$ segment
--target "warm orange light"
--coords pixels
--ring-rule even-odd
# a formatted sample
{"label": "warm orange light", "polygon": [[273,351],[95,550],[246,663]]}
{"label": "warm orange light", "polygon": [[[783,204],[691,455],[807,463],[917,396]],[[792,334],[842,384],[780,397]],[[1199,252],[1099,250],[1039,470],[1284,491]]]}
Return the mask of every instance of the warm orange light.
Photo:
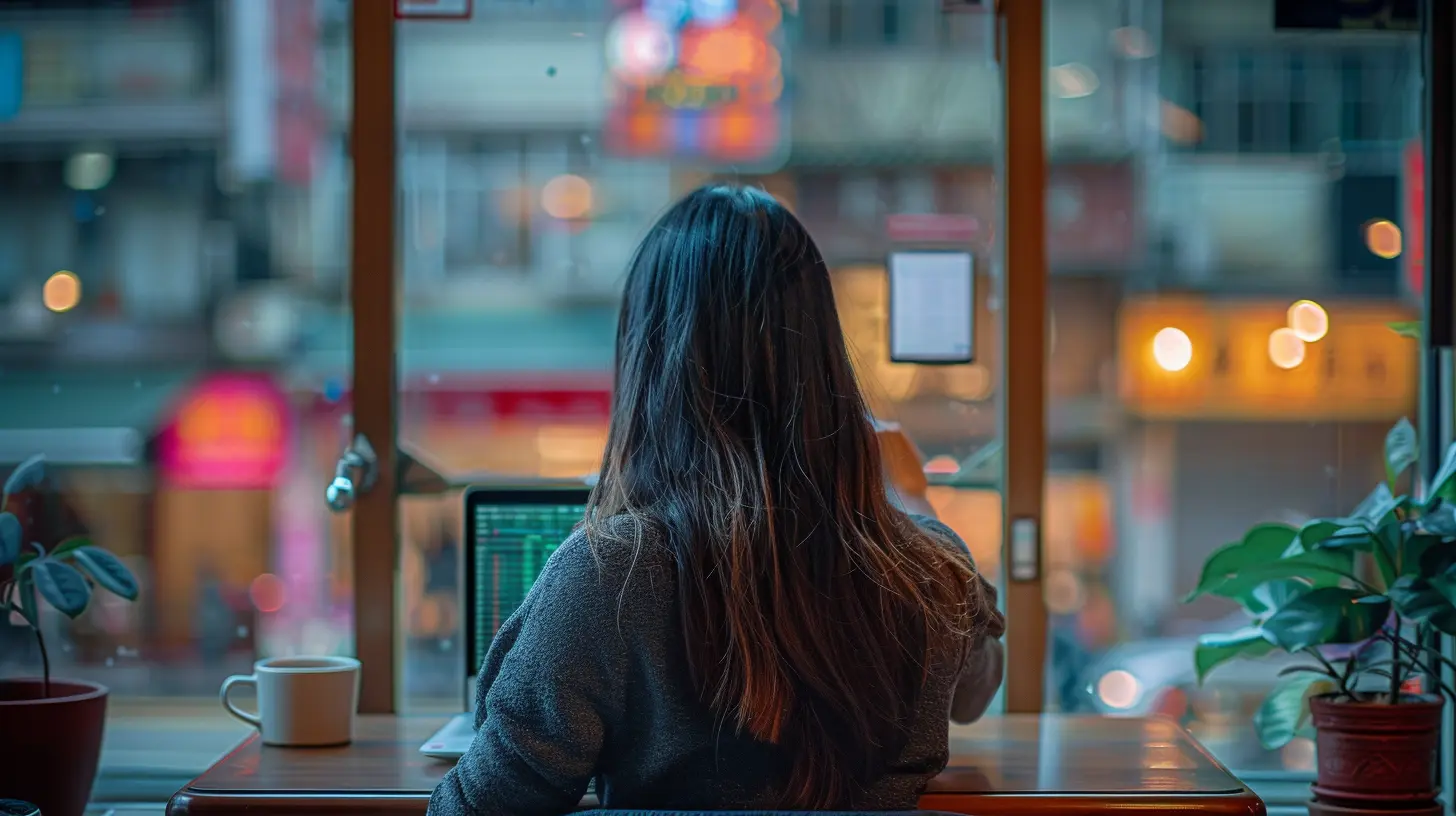
{"label": "warm orange light", "polygon": [[1287,312],[1287,322],[1290,329],[1304,342],[1311,343],[1321,340],[1329,332],[1329,317],[1324,308],[1314,301],[1308,300],[1300,300],[1291,305]]}
{"label": "warm orange light", "polygon": [[726,82],[736,77],[758,75],[766,60],[767,44],[759,37],[739,27],[708,29],[695,37],[683,38],[681,66],[686,73],[710,82]]}
{"label": "warm orange light", "polygon": [[960,468],[959,462],[953,457],[946,455],[940,455],[931,459],[925,464],[923,469],[925,473],[939,475],[952,475],[958,472]]}
{"label": "warm orange light", "polygon": [[1268,353],[1272,362],[1280,368],[1288,370],[1298,367],[1304,360],[1306,356],[1306,344],[1292,328],[1282,327],[1271,332],[1268,343]]}
{"label": "warm orange light", "polygon": [[285,603],[285,588],[281,579],[272,574],[266,573],[257,576],[251,583],[249,589],[249,597],[253,604],[260,612],[273,613],[281,610]]}
{"label": "warm orange light", "polygon": [[188,403],[179,414],[176,431],[179,438],[184,444],[196,446],[240,446],[270,448],[279,441],[282,431],[281,420],[274,406],[262,400],[241,396],[201,396]]}
{"label": "warm orange light", "polygon": [[1370,252],[1380,258],[1389,260],[1397,257],[1402,253],[1403,243],[1402,234],[1400,228],[1390,221],[1385,219],[1376,219],[1367,223],[1364,228],[1366,245]]}
{"label": "warm orange light", "polygon": [[1153,340],[1152,351],[1154,360],[1159,367],[1168,372],[1176,372],[1184,369],[1192,362],[1193,348],[1191,340],[1185,332],[1174,327],[1165,327],[1156,334]]}
{"label": "warm orange light", "polygon": [[81,282],[75,274],[66,270],[56,272],[49,277],[44,285],[42,292],[42,297],[45,307],[53,312],[60,313],[69,311],[79,304],[81,297]]}
{"label": "warm orange light", "polygon": [[592,208],[593,198],[592,188],[589,182],[579,176],[567,174],[558,176],[547,182],[542,191],[542,208],[552,217],[564,220],[580,219],[589,215]]}
{"label": "warm orange light", "polygon": [[1195,144],[1203,140],[1205,126],[1197,115],[1186,109],[1168,101],[1163,101],[1160,108],[1160,128],[1164,136],[1171,141],[1181,144]]}

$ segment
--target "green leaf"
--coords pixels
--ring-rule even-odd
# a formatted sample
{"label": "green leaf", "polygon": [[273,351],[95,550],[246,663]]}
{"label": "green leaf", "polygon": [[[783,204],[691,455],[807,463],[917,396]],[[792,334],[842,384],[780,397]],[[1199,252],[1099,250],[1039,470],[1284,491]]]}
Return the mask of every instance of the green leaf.
{"label": "green leaf", "polygon": [[0,512],[0,567],[13,563],[20,557],[22,546],[22,529],[19,520],[12,512]]}
{"label": "green leaf", "polygon": [[1423,326],[1421,321],[1418,320],[1414,321],[1400,321],[1388,323],[1387,327],[1400,336],[1412,339],[1419,340],[1423,339]]}
{"label": "green leaf", "polygon": [[1323,549],[1327,550],[1340,549],[1349,549],[1362,552],[1369,552],[1375,549],[1379,542],[1376,532],[1362,525],[1338,527],[1308,549],[1314,550]]}
{"label": "green leaf", "polygon": [[63,559],[68,558],[76,551],[82,548],[92,546],[93,542],[89,537],[83,536],[74,536],[64,540],[57,545],[50,553],[50,558]]}
{"label": "green leaf", "polygon": [[1430,485],[1429,493],[1432,498],[1437,498],[1448,500],[1455,498],[1452,494],[1456,492],[1453,488],[1453,478],[1456,478],[1456,443],[1452,443],[1446,450],[1439,468]]}
{"label": "green leaf", "polygon": [[1400,545],[1400,555],[1403,574],[1414,577],[1428,577],[1446,573],[1456,566],[1456,541],[1439,535],[1420,532],[1405,536]]}
{"label": "green leaf", "polygon": [[1262,625],[1275,645],[1291,653],[1313,646],[1336,643],[1353,643],[1366,640],[1377,632],[1389,615],[1390,600],[1382,596],[1372,596],[1364,591],[1339,587],[1324,587],[1311,590],[1290,602],[1270,616]]}
{"label": "green leaf", "polygon": [[1388,485],[1381,483],[1356,507],[1352,517],[1368,522],[1370,526],[1377,527],[1407,499],[1395,497]]}
{"label": "green leaf", "polygon": [[1225,545],[1211,554],[1205,563],[1198,585],[1186,600],[1211,592],[1235,575],[1252,565],[1269,563],[1280,558],[1296,540],[1297,532],[1293,527],[1279,524],[1266,524],[1257,526],[1250,530],[1241,541]]}
{"label": "green leaf", "polygon": [[73,619],[83,612],[90,600],[91,590],[85,578],[79,571],[67,564],[50,559],[44,559],[37,562],[29,572],[34,578],[35,585],[40,594],[49,604]]}
{"label": "green leaf", "polygon": [[1429,532],[1441,536],[1456,537],[1456,505],[1446,501],[1437,500],[1435,506],[1427,510],[1420,518],[1420,527]]}
{"label": "green leaf", "polygon": [[1254,724],[1261,742],[1267,750],[1278,750],[1299,735],[1307,715],[1309,698],[1333,692],[1337,686],[1328,676],[1314,673],[1289,674],[1279,681],[1264,701],[1254,718]]}
{"label": "green leaf", "polygon": [[1261,657],[1270,653],[1274,647],[1263,631],[1256,627],[1247,627],[1231,633],[1223,634],[1208,634],[1200,637],[1195,648],[1194,659],[1198,682],[1201,684],[1212,669],[1221,664],[1238,657]]}
{"label": "green leaf", "polygon": [[1388,487],[1393,490],[1400,476],[1418,460],[1417,433],[1407,418],[1401,417],[1387,433],[1384,450],[1387,481]]}
{"label": "green leaf", "polygon": [[1298,534],[1298,541],[1304,550],[1309,551],[1320,548],[1338,546],[1330,543],[1332,539],[1351,537],[1363,534],[1368,535],[1371,531],[1370,526],[1364,519],[1358,518],[1311,519],[1301,527]]}
{"label": "green leaf", "polygon": [[34,582],[28,570],[26,573],[17,573],[16,580],[16,588],[20,603],[22,615],[31,626],[38,627],[39,621]]}
{"label": "green leaf", "polygon": [[1256,587],[1244,603],[1246,610],[1256,618],[1261,618],[1267,613],[1280,608],[1295,598],[1310,590],[1311,585],[1302,579],[1285,579],[1269,581]]}
{"label": "green leaf", "polygon": [[74,560],[102,587],[117,596],[129,601],[135,601],[138,595],[139,589],[136,579],[123,562],[110,552],[95,546],[84,546],[74,551]]}
{"label": "green leaf", "polygon": [[4,483],[3,491],[6,496],[15,494],[39,483],[44,478],[44,455],[38,454],[27,459],[17,466]]}
{"label": "green leaf", "polygon": [[32,542],[29,549],[24,550],[17,559],[14,574],[17,579],[26,572],[37,562],[46,559],[46,553],[43,547],[38,543]]}
{"label": "green leaf", "polygon": [[1391,587],[1388,594],[1397,611],[1407,618],[1419,622],[1428,623],[1443,633],[1456,635],[1456,577],[1439,575],[1426,578],[1407,575],[1399,578]]}
{"label": "green leaf", "polygon": [[1239,600],[1247,608],[1251,606],[1249,600],[1260,586],[1269,582],[1296,579],[1318,588],[1337,586],[1342,580],[1361,583],[1353,573],[1352,560],[1350,551],[1329,550],[1301,553],[1265,563],[1249,565],[1207,590],[1207,594]]}

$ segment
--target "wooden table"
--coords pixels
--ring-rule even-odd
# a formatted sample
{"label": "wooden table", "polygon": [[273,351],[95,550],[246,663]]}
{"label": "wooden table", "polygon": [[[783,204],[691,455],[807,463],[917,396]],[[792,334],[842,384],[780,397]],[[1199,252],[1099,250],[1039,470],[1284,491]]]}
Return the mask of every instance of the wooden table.
{"label": "wooden table", "polygon": [[[950,765],[930,784],[920,803],[922,808],[985,816],[1042,813],[1077,816],[1133,807],[1160,814],[1265,814],[1264,803],[1180,728],[1168,721],[1046,715],[990,718],[970,727],[952,727]],[[450,764],[421,757],[416,749],[442,722],[437,718],[361,716],[356,741],[348,747],[327,749],[290,749],[266,747],[253,735],[171,798],[169,816],[231,816],[243,814],[423,814],[431,791]]]}

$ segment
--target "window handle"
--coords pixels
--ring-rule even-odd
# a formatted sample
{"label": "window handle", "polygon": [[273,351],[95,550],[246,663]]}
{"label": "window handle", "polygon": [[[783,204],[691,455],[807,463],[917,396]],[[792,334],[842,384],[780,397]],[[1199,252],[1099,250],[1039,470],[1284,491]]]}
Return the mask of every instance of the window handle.
{"label": "window handle", "polygon": [[358,434],[342,454],[336,466],[335,476],[325,491],[326,502],[330,510],[337,513],[347,511],[353,507],[358,495],[368,491],[374,486],[378,475],[378,458],[366,436]]}

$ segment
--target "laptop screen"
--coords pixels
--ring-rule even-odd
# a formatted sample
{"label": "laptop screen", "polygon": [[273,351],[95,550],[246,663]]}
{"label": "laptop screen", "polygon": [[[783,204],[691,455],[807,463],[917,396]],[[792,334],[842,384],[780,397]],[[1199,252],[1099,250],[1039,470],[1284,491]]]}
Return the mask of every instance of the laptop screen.
{"label": "laptop screen", "polygon": [[465,534],[465,585],[464,590],[468,675],[475,676],[496,632],[520,606],[550,555],[568,538],[583,518],[590,488],[491,488],[476,488],[466,492]]}

